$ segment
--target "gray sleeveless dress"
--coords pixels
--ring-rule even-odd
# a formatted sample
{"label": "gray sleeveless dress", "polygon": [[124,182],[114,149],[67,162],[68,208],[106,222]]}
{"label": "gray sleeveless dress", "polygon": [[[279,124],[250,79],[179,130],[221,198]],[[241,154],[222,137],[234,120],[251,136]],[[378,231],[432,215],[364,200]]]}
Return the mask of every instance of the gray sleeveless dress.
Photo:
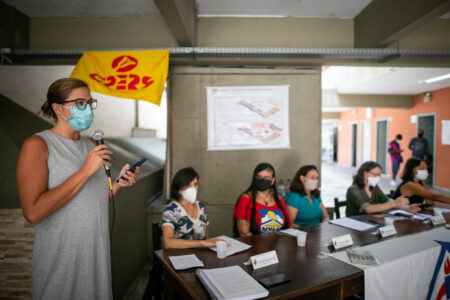
{"label": "gray sleeveless dress", "polygon": [[[35,241],[32,264],[33,294],[33,299],[112,299],[108,213],[109,193],[108,184],[104,169],[100,168],[87,182],[77,195],[64,206],[47,217],[35,226]],[[89,151],[95,146],[86,137],[76,141],[59,136],[47,130],[36,134],[45,140],[49,152],[48,167],[49,171],[48,188],[50,190],[60,185],[81,168]]]}

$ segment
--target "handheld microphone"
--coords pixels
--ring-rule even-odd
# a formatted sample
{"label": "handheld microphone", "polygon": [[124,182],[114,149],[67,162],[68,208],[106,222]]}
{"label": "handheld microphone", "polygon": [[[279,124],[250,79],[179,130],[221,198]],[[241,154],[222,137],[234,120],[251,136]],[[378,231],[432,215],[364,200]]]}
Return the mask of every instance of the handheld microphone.
{"label": "handheld microphone", "polygon": [[[103,145],[104,143],[104,134],[102,130],[96,130],[92,136],[95,141],[97,145]],[[104,163],[104,168],[106,173],[108,177],[111,177],[110,168],[106,165]]]}

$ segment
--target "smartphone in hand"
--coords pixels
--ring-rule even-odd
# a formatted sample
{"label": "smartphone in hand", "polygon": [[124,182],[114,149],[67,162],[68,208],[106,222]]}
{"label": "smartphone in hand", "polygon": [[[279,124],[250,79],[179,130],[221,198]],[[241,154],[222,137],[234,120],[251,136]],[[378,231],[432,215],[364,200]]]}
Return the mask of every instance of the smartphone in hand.
{"label": "smartphone in hand", "polygon": [[[130,168],[127,172],[133,172],[137,169],[136,168],[143,164],[146,160],[144,157],[143,159],[142,159],[138,161],[133,165]],[[118,179],[117,178],[116,182],[119,182],[120,179],[125,180],[125,177],[123,175]]]}

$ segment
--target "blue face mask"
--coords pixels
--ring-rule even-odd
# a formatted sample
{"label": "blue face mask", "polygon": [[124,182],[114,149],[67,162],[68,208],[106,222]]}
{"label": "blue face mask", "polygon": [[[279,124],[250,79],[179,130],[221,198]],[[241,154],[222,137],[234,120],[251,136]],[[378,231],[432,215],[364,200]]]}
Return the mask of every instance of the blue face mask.
{"label": "blue face mask", "polygon": [[82,131],[88,129],[91,125],[93,121],[94,116],[91,108],[88,104],[84,110],[77,109],[79,108],[76,105],[74,106],[67,107],[63,105],[60,105],[66,108],[69,108],[71,113],[71,118],[67,119],[63,117],[75,131]]}

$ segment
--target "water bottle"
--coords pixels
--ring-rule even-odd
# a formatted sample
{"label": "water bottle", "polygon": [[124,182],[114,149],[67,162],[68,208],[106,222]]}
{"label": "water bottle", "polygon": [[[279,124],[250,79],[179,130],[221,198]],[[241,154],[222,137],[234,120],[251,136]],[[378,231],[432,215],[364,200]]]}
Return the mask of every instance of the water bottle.
{"label": "water bottle", "polygon": [[290,188],[291,180],[289,177],[287,180],[287,184],[285,189],[286,193],[286,194],[290,193]]}
{"label": "water bottle", "polygon": [[280,179],[278,185],[278,190],[279,196],[283,198],[284,200],[286,196],[286,188],[284,184],[284,180],[282,179]]}

